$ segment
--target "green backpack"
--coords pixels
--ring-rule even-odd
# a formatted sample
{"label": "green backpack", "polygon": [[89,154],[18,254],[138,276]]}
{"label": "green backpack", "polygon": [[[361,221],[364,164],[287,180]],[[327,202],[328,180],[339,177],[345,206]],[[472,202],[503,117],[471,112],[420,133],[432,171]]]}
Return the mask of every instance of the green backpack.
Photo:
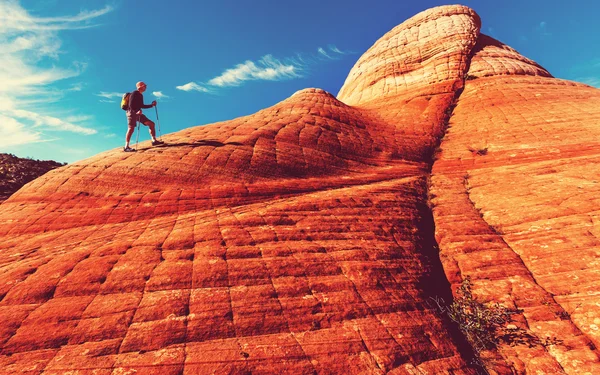
{"label": "green backpack", "polygon": [[124,110],[128,110],[129,108],[129,99],[131,95],[132,94],[128,92],[124,94],[123,94],[121,102],[121,108]]}

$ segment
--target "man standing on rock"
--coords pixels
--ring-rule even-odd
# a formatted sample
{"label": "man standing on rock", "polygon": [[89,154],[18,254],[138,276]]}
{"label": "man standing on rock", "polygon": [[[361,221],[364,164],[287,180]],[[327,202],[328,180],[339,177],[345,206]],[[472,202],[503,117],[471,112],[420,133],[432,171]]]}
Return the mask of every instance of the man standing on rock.
{"label": "man standing on rock", "polygon": [[155,124],[142,113],[142,108],[151,108],[157,105],[156,101],[154,101],[149,105],[145,105],[143,101],[143,97],[142,93],[146,90],[146,84],[141,81],[136,83],[136,90],[131,93],[129,99],[129,107],[126,113],[128,125],[128,129],[126,135],[126,143],[124,149],[125,152],[131,152],[137,150],[130,148],[130,140],[138,121],[148,127],[152,140],[152,145],[154,146],[163,144],[164,142],[156,139]]}

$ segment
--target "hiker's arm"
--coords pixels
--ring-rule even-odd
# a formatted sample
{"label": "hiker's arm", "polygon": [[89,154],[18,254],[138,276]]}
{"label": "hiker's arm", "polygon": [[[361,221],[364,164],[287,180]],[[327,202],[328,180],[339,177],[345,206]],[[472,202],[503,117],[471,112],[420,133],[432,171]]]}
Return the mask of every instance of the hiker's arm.
{"label": "hiker's arm", "polygon": [[[143,104],[143,103],[142,101],[142,105],[141,107],[145,109],[150,108],[151,108],[155,105],[151,104]],[[143,101],[143,96],[142,99]]]}

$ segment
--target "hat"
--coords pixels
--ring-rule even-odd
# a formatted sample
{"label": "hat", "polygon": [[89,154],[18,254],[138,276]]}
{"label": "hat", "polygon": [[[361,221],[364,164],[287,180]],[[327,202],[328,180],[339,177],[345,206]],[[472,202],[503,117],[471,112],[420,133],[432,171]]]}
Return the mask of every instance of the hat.
{"label": "hat", "polygon": [[136,88],[138,88],[138,89],[143,86],[147,86],[146,85],[143,81],[140,81],[136,83]]}

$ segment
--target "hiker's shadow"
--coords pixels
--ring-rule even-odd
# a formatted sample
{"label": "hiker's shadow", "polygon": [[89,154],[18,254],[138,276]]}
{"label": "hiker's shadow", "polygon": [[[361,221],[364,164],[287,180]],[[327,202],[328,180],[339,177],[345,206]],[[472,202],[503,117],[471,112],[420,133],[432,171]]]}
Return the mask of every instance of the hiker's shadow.
{"label": "hiker's shadow", "polygon": [[164,143],[164,144],[147,148],[140,148],[140,150],[146,150],[151,148],[156,149],[168,148],[173,147],[197,147],[208,146],[216,148],[230,145],[240,146],[244,144],[237,142],[228,142],[224,143],[219,141],[213,140],[197,140],[199,141],[190,142],[168,143]]}

